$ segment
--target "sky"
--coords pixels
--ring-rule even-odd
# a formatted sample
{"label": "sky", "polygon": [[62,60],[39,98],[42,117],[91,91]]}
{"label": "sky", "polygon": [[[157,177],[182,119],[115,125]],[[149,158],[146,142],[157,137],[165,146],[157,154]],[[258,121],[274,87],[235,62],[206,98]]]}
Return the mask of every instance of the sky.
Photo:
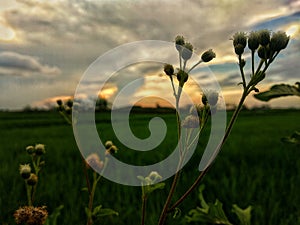
{"label": "sky", "polygon": [[[287,49],[283,50],[268,72],[265,80],[257,86],[261,90],[267,90],[272,84],[283,83],[293,84],[299,80],[300,63],[300,0],[270,0],[266,1],[256,0],[251,1],[235,0],[202,1],[198,0],[148,0],[115,0],[111,1],[105,0],[0,0],[0,109],[18,110],[28,106],[46,108],[53,106],[58,98],[66,99],[73,96],[79,83],[89,66],[100,56],[111,50],[123,45],[137,41],[154,40],[173,42],[176,35],[183,35],[195,48],[195,54],[200,55],[206,50],[213,49],[216,53],[217,57],[207,65],[220,84],[223,98],[228,105],[236,105],[241,92],[241,87],[237,85],[241,80],[237,63],[237,58],[233,50],[231,38],[235,32],[240,31],[248,32],[261,29],[268,29],[275,32],[279,30],[285,31],[291,37]],[[107,80],[100,78],[104,76],[99,70],[99,78],[89,84],[88,89],[93,89],[99,87],[99,82],[105,82],[99,95],[108,99],[112,104],[115,98],[127,84],[139,78],[139,85],[128,93],[123,95],[122,101],[124,105],[140,102],[144,106],[166,105],[172,97],[172,89],[167,77],[163,75],[163,63],[137,63],[117,71]],[[250,96],[245,105],[251,107],[256,107],[267,104],[272,107],[300,107],[299,97],[287,97],[266,103],[261,102]],[[194,84],[208,77],[199,70],[199,74],[191,75],[185,89],[195,102],[200,102],[202,90]],[[249,53],[245,52],[245,59],[249,61]]]}

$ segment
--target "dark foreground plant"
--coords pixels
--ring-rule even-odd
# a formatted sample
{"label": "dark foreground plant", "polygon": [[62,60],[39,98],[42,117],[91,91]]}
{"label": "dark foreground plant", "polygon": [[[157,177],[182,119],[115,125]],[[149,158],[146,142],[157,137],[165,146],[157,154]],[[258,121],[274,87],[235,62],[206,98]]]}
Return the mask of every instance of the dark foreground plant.
{"label": "dark foreground plant", "polygon": [[[277,57],[281,50],[285,49],[289,41],[289,37],[285,33],[280,31],[272,34],[269,30],[261,30],[249,33],[239,32],[235,33],[232,38],[234,50],[238,58],[238,62],[241,78],[240,84],[243,89],[243,93],[228,125],[227,126],[226,131],[221,143],[217,146],[217,150],[221,149],[227,139],[247,97],[252,92],[260,92],[256,86],[265,79],[267,70]],[[209,96],[203,96],[202,98],[204,106],[200,112],[200,116],[195,114],[189,116],[185,119],[186,121],[181,122],[178,114],[180,98],[183,86],[187,81],[189,77],[189,73],[202,62],[207,62],[213,59],[215,56],[214,52],[210,50],[202,54],[201,60],[194,65],[189,69],[187,69],[187,61],[191,58],[193,47],[190,43],[186,43],[185,40],[182,36],[177,36],[175,40],[175,46],[179,54],[179,64],[180,66],[176,73],[173,66],[168,64],[164,66],[164,71],[168,77],[169,76],[176,101],[176,105],[178,129],[178,137],[180,137],[182,127],[189,129],[199,129],[198,134],[199,134],[206,123],[207,119],[202,120],[209,114],[208,111],[214,109],[218,99],[218,94],[214,93]],[[176,207],[186,199],[186,198],[198,185],[210,168],[211,164],[204,169],[186,192],[172,205],[170,205],[180,174],[180,169],[174,176],[172,185],[170,189],[158,222],[158,225],[164,225],[168,214],[174,211]],[[246,61],[243,56],[247,45],[251,53],[251,69],[250,76],[246,77],[244,69],[246,64]],[[181,151],[182,153],[179,157],[179,169],[188,148],[181,143],[180,143]],[[179,85],[177,92],[176,91],[174,85],[173,77],[177,78]],[[255,66],[256,58],[260,59],[259,64]]]}

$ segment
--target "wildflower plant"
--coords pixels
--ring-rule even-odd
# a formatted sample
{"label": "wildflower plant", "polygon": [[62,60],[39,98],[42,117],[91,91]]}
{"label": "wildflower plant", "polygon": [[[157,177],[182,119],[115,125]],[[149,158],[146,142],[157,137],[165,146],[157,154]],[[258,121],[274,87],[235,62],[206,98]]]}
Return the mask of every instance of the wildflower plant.
{"label": "wildflower plant", "polygon": [[[280,52],[288,46],[289,38],[285,32],[280,31],[272,33],[268,30],[253,31],[248,34],[244,32],[238,32],[234,34],[232,38],[234,51],[237,56],[241,79],[240,85],[242,86],[243,92],[239,102],[228,125],[224,136],[221,142],[217,147],[219,151],[227,139],[242,107],[245,100],[250,93],[255,92],[259,92],[257,86],[261,81],[265,79],[267,71]],[[174,65],[166,64],[164,67],[164,72],[170,79],[171,84],[174,96],[176,100],[176,111],[178,127],[178,138],[183,129],[198,129],[198,136],[206,123],[209,115],[215,112],[218,99],[218,93],[212,91],[202,96],[202,102],[204,106],[199,110],[193,109],[185,119],[181,121],[178,114],[180,100],[182,89],[188,80],[190,72],[202,62],[208,62],[216,57],[215,53],[211,50],[204,52],[199,61],[188,69],[187,62],[191,57],[193,52],[193,47],[190,43],[186,42],[183,36],[177,36],[175,39],[175,46],[178,52],[179,58],[179,67],[175,73]],[[171,206],[171,201],[180,176],[180,169],[174,176],[172,185],[159,218],[158,225],[164,225],[167,218],[167,214],[174,212],[178,205],[183,202],[186,198],[198,185],[211,166],[211,164],[198,174],[199,175],[187,191]],[[245,69],[246,61],[244,57],[247,46],[251,53],[251,69],[250,76],[246,77]],[[188,149],[189,143],[184,145],[180,143],[181,153],[179,163],[179,167]],[[173,78],[177,78],[179,85],[176,91]],[[258,65],[256,65],[256,58],[260,59]],[[187,131],[188,141],[191,131]]]}
{"label": "wildflower plant", "polygon": [[34,146],[31,145],[26,147],[26,152],[31,158],[31,163],[25,164],[21,164],[19,167],[20,176],[21,176],[25,183],[27,200],[27,206],[20,207],[19,209],[15,211],[14,216],[15,220],[17,224],[36,225],[41,225],[45,224],[48,214],[47,209],[46,211],[46,206],[38,207],[34,207],[33,205],[37,188],[39,177],[39,173],[45,164],[45,161],[43,160],[43,156],[46,152],[44,144],[37,144]]}
{"label": "wildflower plant", "polygon": [[[83,191],[87,191],[89,197],[88,203],[86,208],[85,206],[85,211],[87,218],[86,225],[91,225],[100,218],[104,216],[117,215],[119,214],[117,212],[109,208],[104,208],[100,205],[94,207],[94,199],[97,186],[101,178],[104,171],[109,160],[109,156],[115,154],[119,149],[114,145],[112,141],[107,141],[105,144],[105,154],[106,156],[104,161],[102,161],[97,153],[90,153],[85,159],[82,155],[83,169],[86,182],[86,188],[82,188]],[[63,102],[60,98],[57,101],[57,110],[69,125],[72,125],[72,114],[73,102],[70,98],[67,102]],[[92,174],[90,177],[90,173]]]}
{"label": "wildflower plant", "polygon": [[19,168],[20,176],[24,179],[27,193],[28,206],[32,206],[33,204],[36,191],[38,182],[39,173],[42,168],[45,164],[45,162],[42,158],[45,153],[46,153],[45,146],[44,144],[37,144],[34,146],[27,146],[26,149],[27,154],[31,157],[31,162],[32,166],[29,164],[21,164]]}

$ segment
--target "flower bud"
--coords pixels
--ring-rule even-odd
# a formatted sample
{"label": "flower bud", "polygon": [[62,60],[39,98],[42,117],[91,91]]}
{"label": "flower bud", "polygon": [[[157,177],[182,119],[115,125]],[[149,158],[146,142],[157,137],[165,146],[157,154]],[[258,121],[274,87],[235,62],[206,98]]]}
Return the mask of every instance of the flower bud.
{"label": "flower bud", "polygon": [[262,44],[260,45],[265,46],[269,44],[270,42],[270,31],[266,29],[262,30],[260,30],[258,34],[259,36],[259,44]]}
{"label": "flower bud", "polygon": [[62,106],[63,103],[61,99],[59,99],[56,101],[59,106]]}
{"label": "flower bud", "polygon": [[177,74],[177,79],[179,82],[179,86],[182,87],[183,87],[184,83],[187,82],[188,78],[188,74],[184,71],[183,70],[179,70]]}
{"label": "flower bud", "polygon": [[245,48],[247,44],[247,37],[245,32],[238,32],[234,34],[233,38],[233,42],[234,48],[236,45],[240,45],[239,44]]}
{"label": "flower bud", "polygon": [[183,128],[198,128],[199,126],[199,117],[194,115],[190,115],[188,116],[183,120],[182,125]]}
{"label": "flower bud", "polygon": [[203,62],[208,62],[212,60],[212,59],[216,57],[216,54],[212,51],[214,50],[210,49],[206,51],[202,54],[201,58]]}
{"label": "flower bud", "polygon": [[193,50],[193,47],[191,43],[185,43],[183,47],[183,49],[181,57],[185,60],[187,60],[191,58]]}
{"label": "flower bud", "polygon": [[243,59],[241,59],[240,66],[243,67],[246,65],[246,61]]}
{"label": "flower bud", "polygon": [[111,154],[112,155],[116,153],[117,153],[118,149],[115,145],[113,145],[108,149],[106,150],[106,154]]}
{"label": "flower bud", "polygon": [[38,177],[35,175],[37,174],[31,173],[28,179],[27,180],[27,184],[31,186],[34,186],[38,181]]}
{"label": "flower bud", "polygon": [[157,181],[162,179],[162,177],[158,172],[154,171],[150,172],[150,174],[145,178],[149,178],[151,183],[152,183],[152,184],[157,182]]}
{"label": "flower bud", "polygon": [[219,95],[218,93],[214,91],[210,91],[207,95],[208,102],[210,106],[214,106],[216,105],[218,101]]}
{"label": "flower bud", "polygon": [[258,55],[261,59],[265,59],[265,60],[270,58],[270,51],[269,47],[260,46],[258,50]]}
{"label": "flower bud", "polygon": [[206,105],[208,104],[208,100],[205,94],[203,92],[202,98],[203,99],[201,99],[203,104]]}
{"label": "flower bud", "polygon": [[235,52],[237,55],[242,55],[244,52],[244,46],[240,44],[238,44],[234,46]]}
{"label": "flower bud", "polygon": [[172,65],[170,64],[165,64],[164,69],[164,73],[165,71],[166,75],[171,76],[174,74],[174,69]]}
{"label": "flower bud", "polygon": [[255,51],[259,46],[259,36],[258,32],[254,31],[250,33],[248,39],[248,46],[250,50]]}
{"label": "flower bud", "polygon": [[270,41],[270,46],[269,44],[270,50],[271,50],[275,52],[279,51],[286,48],[287,45],[289,41],[289,37],[287,36],[285,32],[279,31],[275,33],[273,33],[273,34]]}
{"label": "flower bud", "polygon": [[182,49],[182,47],[185,43],[184,37],[182,36],[177,36],[175,39],[175,46],[178,51],[181,51]]}
{"label": "flower bud", "polygon": [[27,146],[26,148],[26,152],[30,155],[34,154],[35,152],[35,148],[32,146]]}
{"label": "flower bud", "polygon": [[68,108],[65,110],[67,115],[71,115],[72,111],[72,109],[70,108]]}
{"label": "flower bud", "polygon": [[113,145],[112,141],[106,141],[105,144],[105,148],[108,149],[112,146],[113,146]]}
{"label": "flower bud", "polygon": [[95,153],[91,154],[86,158],[86,164],[87,168],[88,168],[92,167],[94,170],[99,171],[103,168],[104,164],[103,161],[100,160],[99,156]]}
{"label": "flower bud", "polygon": [[20,173],[20,175],[23,177],[21,178],[28,179],[30,176],[31,172],[31,168],[29,164],[23,164],[25,165],[20,165],[19,169]]}
{"label": "flower bud", "polygon": [[71,108],[72,108],[73,104],[73,102],[70,98],[67,102],[67,106]]}
{"label": "flower bud", "polygon": [[40,155],[38,156],[45,154],[46,153],[45,149],[45,145],[43,144],[36,144],[35,147],[35,151],[36,155]]}

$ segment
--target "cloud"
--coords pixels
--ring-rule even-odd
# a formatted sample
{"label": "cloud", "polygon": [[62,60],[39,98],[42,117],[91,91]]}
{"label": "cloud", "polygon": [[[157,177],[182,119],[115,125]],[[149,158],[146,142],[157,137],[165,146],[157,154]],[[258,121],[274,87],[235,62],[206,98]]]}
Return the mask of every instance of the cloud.
{"label": "cloud", "polygon": [[[63,74],[54,80],[48,81],[47,94],[66,94],[73,93],[81,75],[96,58],[111,49],[126,43],[143,40],[156,40],[173,41],[176,35],[183,35],[194,45],[196,53],[200,55],[206,50],[213,47],[218,57],[209,64],[223,87],[230,86],[238,80],[234,76],[238,71],[230,37],[237,31],[248,31],[261,27],[274,30],[287,28],[298,21],[299,1],[274,0],[268,1],[255,0],[251,1],[237,0],[203,1],[196,0],[154,1],[117,0],[113,1],[57,0],[48,1],[18,0],[14,7],[1,12],[0,17],[4,25],[14,31],[14,41],[7,43],[0,42],[0,51],[17,53],[23,60],[15,61],[15,68],[6,63],[0,66],[0,74],[27,76],[31,74]],[[134,79],[145,76],[154,71],[163,72],[160,69],[133,65],[118,72],[107,81],[113,84],[119,91]],[[271,73],[275,73],[269,81],[284,79],[283,72],[294,78],[298,68],[299,53],[290,48],[286,50],[285,60],[278,60]],[[86,88],[96,89],[104,77],[99,69],[99,76]],[[151,80],[147,79],[142,82],[149,92],[157,93],[156,85],[145,84]],[[118,59],[132,57],[133,52],[120,55]],[[47,62],[49,66],[33,56],[42,56],[43,62]],[[295,43],[291,47],[299,46],[299,39],[295,39]],[[159,54],[164,55],[169,54],[162,50]],[[290,71],[283,71],[288,64]],[[26,56],[16,52],[26,52]],[[69,84],[66,88],[62,84]],[[137,92],[142,90],[132,90]],[[1,94],[6,91],[2,90]]]}
{"label": "cloud", "polygon": [[30,76],[34,74],[53,75],[57,75],[61,73],[60,69],[56,67],[52,67],[48,65],[43,64],[36,58],[28,55],[24,55],[14,52],[1,52],[0,55],[0,75],[4,75],[25,76]]}

